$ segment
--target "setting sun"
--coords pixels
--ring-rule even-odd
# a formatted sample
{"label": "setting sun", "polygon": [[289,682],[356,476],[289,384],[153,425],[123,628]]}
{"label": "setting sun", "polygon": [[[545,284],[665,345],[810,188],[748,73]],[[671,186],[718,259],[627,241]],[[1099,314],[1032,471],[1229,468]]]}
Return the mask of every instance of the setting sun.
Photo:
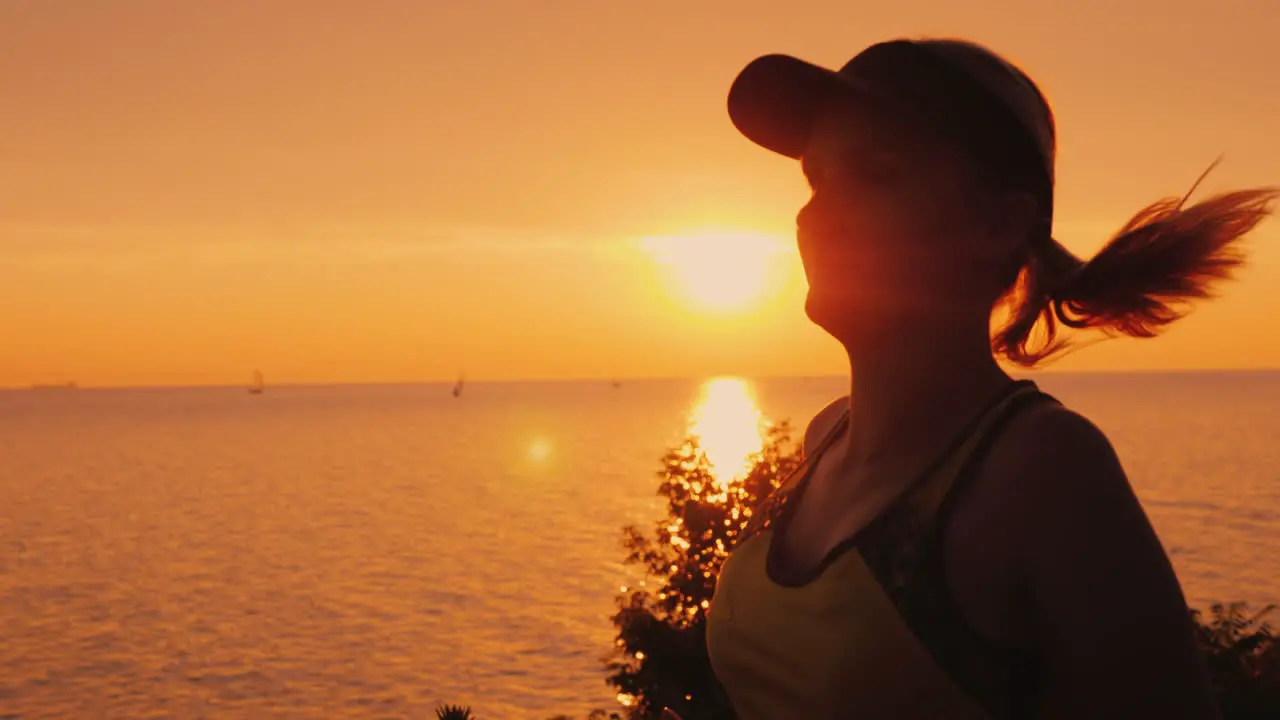
{"label": "setting sun", "polygon": [[548,460],[552,452],[552,447],[550,442],[546,438],[540,437],[534,439],[530,444],[528,448],[528,457],[532,462],[541,463]]}
{"label": "setting sun", "polygon": [[723,312],[747,309],[761,299],[769,285],[771,261],[783,250],[783,243],[773,236],[756,233],[728,231],[708,231],[681,235],[649,237],[642,241],[644,249],[661,265],[669,269],[677,291],[700,309]]}

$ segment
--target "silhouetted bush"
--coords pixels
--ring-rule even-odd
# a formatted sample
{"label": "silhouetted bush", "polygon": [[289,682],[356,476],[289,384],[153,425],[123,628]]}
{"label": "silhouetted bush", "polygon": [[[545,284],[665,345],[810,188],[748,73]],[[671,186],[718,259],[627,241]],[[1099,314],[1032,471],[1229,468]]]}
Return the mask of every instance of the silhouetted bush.
{"label": "silhouetted bush", "polygon": [[[800,459],[799,449],[792,446],[788,424],[770,427],[762,450],[751,459],[750,469],[740,483],[719,478],[695,439],[690,439],[663,456],[658,494],[667,500],[667,512],[649,535],[633,526],[623,529],[627,563],[644,569],[645,585],[625,592],[617,598],[619,612],[612,618],[617,630],[616,653],[608,662],[609,680],[633,718],[655,719],[664,707],[670,707],[684,717],[711,720],[734,717],[726,696],[711,670],[705,643],[706,614],[721,565],[747,524],[754,508],[794,470]],[[723,475],[732,475],[732,468],[720,470]]]}
{"label": "silhouetted bush", "polygon": [[1263,619],[1276,606],[1268,606],[1252,614],[1244,603],[1235,603],[1225,606],[1216,603],[1210,610],[1212,620],[1202,624],[1199,611],[1191,611],[1197,625],[1197,634],[1224,717],[1228,720],[1241,720],[1257,718],[1280,718],[1280,642]]}
{"label": "silhouetted bush", "polygon": [[475,716],[473,716],[470,707],[466,707],[446,704],[436,709],[437,720],[476,720]]}

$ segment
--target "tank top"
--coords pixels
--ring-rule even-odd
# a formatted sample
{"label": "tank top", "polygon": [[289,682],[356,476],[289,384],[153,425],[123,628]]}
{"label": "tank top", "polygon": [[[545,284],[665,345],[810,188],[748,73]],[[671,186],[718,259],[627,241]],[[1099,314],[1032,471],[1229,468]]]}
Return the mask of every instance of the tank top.
{"label": "tank top", "polygon": [[1051,399],[1029,381],[1018,381],[993,400],[952,442],[927,470],[866,527],[831,551],[811,577],[779,579],[771,563],[773,538],[789,519],[788,507],[803,492],[817,460],[848,423],[847,413],[791,478],[758,508],[752,524],[723,564],[707,618],[707,645],[713,668],[741,720],[769,720],[849,718],[935,718],[987,720],[1021,715],[1032,664],[1020,652],[991,645],[969,627],[949,594],[942,559],[942,537],[948,515],[967,479],[1005,422],[1037,400]]}

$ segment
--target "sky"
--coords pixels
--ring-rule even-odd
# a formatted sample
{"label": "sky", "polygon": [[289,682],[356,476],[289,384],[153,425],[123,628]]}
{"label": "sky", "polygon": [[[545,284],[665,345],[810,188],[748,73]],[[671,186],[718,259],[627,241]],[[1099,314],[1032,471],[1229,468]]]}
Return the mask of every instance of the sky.
{"label": "sky", "polygon": [[[246,384],[255,368],[277,383],[506,379],[814,375],[843,372],[842,350],[803,316],[804,283],[793,241],[794,216],[807,191],[796,164],[758,149],[736,133],[725,113],[725,93],[736,72],[756,55],[782,51],[836,67],[870,43],[898,36],[956,36],[987,43],[1026,69],[1049,96],[1059,128],[1057,237],[1079,254],[1092,253],[1135,211],[1155,198],[1182,194],[1209,163],[1224,155],[1203,191],[1280,183],[1279,4],[1266,0],[1128,2],[768,1],[474,0],[469,2],[286,0],[4,0],[0,10],[0,359],[0,386],[76,381],[84,385]],[[1113,341],[1089,348],[1053,366],[1065,370],[1280,368],[1280,220],[1253,236],[1253,264],[1222,295],[1154,341]]]}

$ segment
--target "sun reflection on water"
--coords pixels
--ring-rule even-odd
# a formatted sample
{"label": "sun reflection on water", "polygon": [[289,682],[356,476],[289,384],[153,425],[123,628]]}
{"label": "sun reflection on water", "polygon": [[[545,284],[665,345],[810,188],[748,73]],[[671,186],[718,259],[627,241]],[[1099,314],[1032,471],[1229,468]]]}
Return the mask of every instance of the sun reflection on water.
{"label": "sun reflection on water", "polygon": [[697,438],[718,481],[726,484],[744,475],[749,468],[749,458],[761,450],[765,438],[766,422],[756,402],[751,384],[744,379],[736,377],[718,377],[706,381],[702,386],[699,400],[689,418],[689,433]]}

